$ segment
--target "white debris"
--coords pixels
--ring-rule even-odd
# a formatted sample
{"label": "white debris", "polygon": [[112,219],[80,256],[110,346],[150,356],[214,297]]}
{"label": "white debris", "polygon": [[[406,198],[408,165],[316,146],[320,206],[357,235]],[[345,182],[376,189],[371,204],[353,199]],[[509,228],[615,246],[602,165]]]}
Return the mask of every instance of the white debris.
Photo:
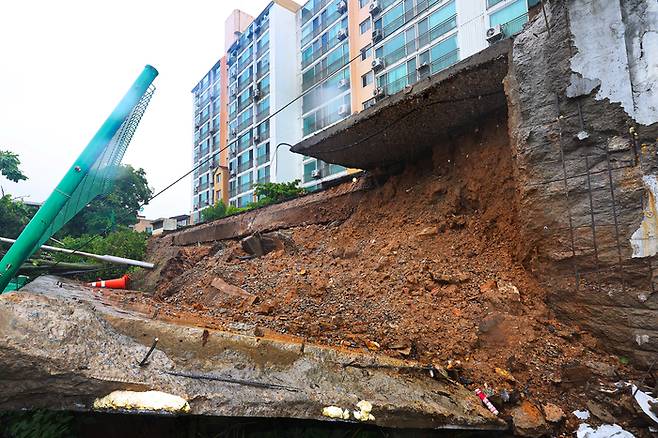
{"label": "white debris", "polygon": [[634,435],[629,432],[622,429],[622,427],[616,424],[611,425],[609,424],[602,425],[596,429],[593,428],[586,423],[582,423],[576,432],[577,438],[634,438]]}
{"label": "white debris", "polygon": [[343,409],[337,406],[328,406],[322,409],[322,415],[330,418],[339,419],[349,419],[350,415],[347,409],[343,410]]}
{"label": "white debris", "polygon": [[361,400],[356,405],[359,411],[353,411],[353,415],[356,420],[363,421],[374,421],[375,417],[371,413],[373,407],[371,403],[365,400]]}
{"label": "white debris", "polygon": [[573,411],[573,413],[578,419],[582,420],[586,420],[590,418],[590,414],[588,410],[575,410],[577,411]]}
{"label": "white debris", "polygon": [[656,198],[658,191],[658,182],[655,175],[647,175],[643,177],[643,182],[648,192],[648,197],[643,214],[643,219],[639,228],[631,235],[630,242],[633,251],[632,258],[647,257],[652,257],[658,253],[658,222],[656,204]]}
{"label": "white debris", "polygon": [[174,412],[189,412],[190,406],[186,400],[178,396],[158,391],[135,392],[133,391],[115,391],[102,398],[96,399],[93,405],[94,409],[117,409]]}
{"label": "white debris", "polygon": [[658,416],[652,412],[651,408],[651,404],[658,404],[658,399],[652,397],[646,393],[638,389],[634,384],[631,390],[634,397],[636,401],[644,413],[651,418],[654,422],[658,423]]}

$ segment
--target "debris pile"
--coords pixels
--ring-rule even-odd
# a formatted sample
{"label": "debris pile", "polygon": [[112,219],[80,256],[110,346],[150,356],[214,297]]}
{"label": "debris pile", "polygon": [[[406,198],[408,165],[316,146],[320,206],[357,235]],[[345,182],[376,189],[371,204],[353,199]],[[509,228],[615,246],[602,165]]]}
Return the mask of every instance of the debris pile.
{"label": "debris pile", "polygon": [[479,388],[506,419],[510,417],[518,434],[537,437],[556,425],[574,431],[581,422],[574,416],[563,414],[598,402],[603,407],[595,415],[606,423],[605,409],[612,409],[616,417],[633,414],[632,404],[612,401],[622,393],[607,394],[599,390],[633,374],[632,368],[605,352],[597,339],[578,327],[559,322],[546,303],[548,292],[537,282],[518,255],[531,253],[518,232],[515,183],[505,121],[495,120],[452,139],[444,139],[429,160],[406,166],[404,171],[377,183],[346,221],[282,229],[273,236],[256,235],[242,241],[228,240],[205,246],[175,247],[165,238],[152,241],[151,259],[164,266],[161,277],[147,285],[165,313],[171,308],[199,316],[210,327],[229,330],[244,329],[257,336],[291,335],[313,343],[365,350],[417,361],[439,371],[437,378],[449,378],[474,391]]}

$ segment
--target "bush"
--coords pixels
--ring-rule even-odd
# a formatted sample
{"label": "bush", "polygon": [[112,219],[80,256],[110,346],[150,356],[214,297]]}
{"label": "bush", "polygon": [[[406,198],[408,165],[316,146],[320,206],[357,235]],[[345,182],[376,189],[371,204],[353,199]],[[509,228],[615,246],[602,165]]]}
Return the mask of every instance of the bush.
{"label": "bush", "polygon": [[[143,260],[146,254],[146,250],[148,234],[135,232],[127,228],[122,228],[105,236],[95,235],[83,235],[79,237],[75,237],[67,236],[62,239],[63,247],[70,249],[102,255],[110,255],[138,260]],[[103,270],[81,275],[82,279],[111,278],[119,277],[129,271],[133,271],[141,268],[130,267],[123,265],[108,265]],[[91,259],[81,256],[56,253],[55,258],[57,261],[68,262],[90,262]]]}

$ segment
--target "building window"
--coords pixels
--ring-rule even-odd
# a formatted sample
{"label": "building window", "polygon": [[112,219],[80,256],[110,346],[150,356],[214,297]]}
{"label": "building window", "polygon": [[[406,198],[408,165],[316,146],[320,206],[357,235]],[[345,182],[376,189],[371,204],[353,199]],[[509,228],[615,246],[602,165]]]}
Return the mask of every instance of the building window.
{"label": "building window", "polygon": [[362,8],[366,6],[369,2],[369,0],[359,0],[359,7]]}
{"label": "building window", "polygon": [[370,18],[368,18],[359,25],[361,35],[362,34],[363,34],[367,32],[367,31],[371,29],[371,22]]}
{"label": "building window", "polygon": [[374,79],[374,75],[372,71],[369,71],[369,72],[363,75],[362,74],[361,80],[362,78],[362,87],[366,87],[371,84],[372,84]]}
{"label": "building window", "polygon": [[361,60],[365,60],[369,57],[371,56],[372,48],[371,44],[369,44],[369,45],[361,49]]}

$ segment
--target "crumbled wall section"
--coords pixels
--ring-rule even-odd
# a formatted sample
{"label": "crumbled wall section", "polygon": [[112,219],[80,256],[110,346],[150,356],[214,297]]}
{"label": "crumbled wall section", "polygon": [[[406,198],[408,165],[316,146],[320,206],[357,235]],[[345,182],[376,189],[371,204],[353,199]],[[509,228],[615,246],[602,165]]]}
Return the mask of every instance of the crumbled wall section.
{"label": "crumbled wall section", "polygon": [[658,136],[658,112],[647,102],[654,100],[651,54],[635,54],[640,42],[650,38],[656,23],[653,14],[654,5],[644,0],[570,0],[546,2],[550,34],[542,13],[515,39],[510,73],[505,82],[509,103],[509,128],[519,194],[519,210],[528,246],[520,255],[552,293],[550,305],[558,315],[577,323],[600,339],[603,345],[631,358],[638,364],[649,364],[654,360],[658,345],[658,262],[649,240],[643,240],[645,257],[633,257],[639,238],[631,239],[643,222],[651,200],[644,183],[658,175],[656,140]]}
{"label": "crumbled wall section", "polygon": [[603,0],[571,0],[569,10],[574,45],[577,51],[571,59],[571,69],[584,79],[597,82],[601,85],[596,95],[599,100],[608,99],[612,102],[620,103],[626,112],[639,123],[649,125],[658,122],[658,4],[655,0],[633,1]]}
{"label": "crumbled wall section", "polygon": [[647,191],[647,200],[644,211],[644,217],[640,226],[631,237],[631,244],[633,248],[633,252],[632,257],[654,257],[658,252],[658,216],[656,208],[656,197],[658,193],[658,182],[655,175],[650,175],[642,177]]}

